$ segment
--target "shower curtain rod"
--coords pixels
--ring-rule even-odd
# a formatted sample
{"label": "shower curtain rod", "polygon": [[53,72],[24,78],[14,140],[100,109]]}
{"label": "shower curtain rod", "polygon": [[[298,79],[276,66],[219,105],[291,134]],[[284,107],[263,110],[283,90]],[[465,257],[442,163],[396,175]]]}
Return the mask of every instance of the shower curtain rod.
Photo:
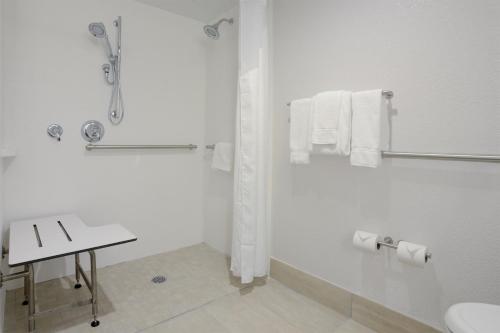
{"label": "shower curtain rod", "polygon": [[[383,96],[387,99],[392,99],[394,96],[394,92],[390,90],[382,90],[382,96]],[[289,102],[285,105],[290,106],[291,104],[291,102]]]}

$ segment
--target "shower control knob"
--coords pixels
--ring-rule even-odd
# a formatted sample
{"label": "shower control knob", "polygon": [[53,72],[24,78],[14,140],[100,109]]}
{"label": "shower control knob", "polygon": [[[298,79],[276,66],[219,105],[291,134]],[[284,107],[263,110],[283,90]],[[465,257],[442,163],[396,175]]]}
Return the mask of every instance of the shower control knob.
{"label": "shower control knob", "polygon": [[108,63],[102,65],[102,70],[103,70],[105,74],[109,74],[110,72],[110,68],[111,68],[110,64],[106,64]]}
{"label": "shower control knob", "polygon": [[57,141],[61,141],[61,137],[63,133],[63,129],[61,125],[57,124],[52,124],[48,126],[47,130],[47,134],[51,137],[57,139]]}
{"label": "shower control knob", "polygon": [[104,126],[99,122],[95,120],[89,120],[82,125],[81,132],[83,139],[91,143],[99,142],[101,140],[104,135]]}

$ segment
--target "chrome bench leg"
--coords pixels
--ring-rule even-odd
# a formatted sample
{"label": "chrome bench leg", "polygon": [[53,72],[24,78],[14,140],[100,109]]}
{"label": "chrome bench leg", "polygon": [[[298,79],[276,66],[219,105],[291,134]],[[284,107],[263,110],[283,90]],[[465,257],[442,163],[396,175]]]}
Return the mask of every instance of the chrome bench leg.
{"label": "chrome bench leg", "polygon": [[89,251],[89,252],[91,264],[91,284],[92,304],[92,308],[93,322],[92,320],[91,325],[92,327],[96,327],[101,323],[97,320],[98,308],[98,297],[97,293],[98,285],[97,280],[96,263],[96,259],[95,252],[93,250]]}
{"label": "chrome bench leg", "polygon": [[78,252],[76,255],[75,253],[75,273],[76,283],[74,286],[75,289],[78,289],[82,286],[80,282],[80,272],[79,268],[80,260]]}
{"label": "chrome bench leg", "polygon": [[[22,303],[23,307],[24,306],[29,304],[29,278],[30,277],[26,276],[24,278],[24,300]],[[24,270],[27,271],[28,271],[28,265],[24,265]]]}
{"label": "chrome bench leg", "polygon": [[32,333],[35,329],[35,279],[33,265],[32,263],[31,263],[27,265],[29,274],[28,276],[29,292],[28,303],[29,301],[28,310],[28,331]]}

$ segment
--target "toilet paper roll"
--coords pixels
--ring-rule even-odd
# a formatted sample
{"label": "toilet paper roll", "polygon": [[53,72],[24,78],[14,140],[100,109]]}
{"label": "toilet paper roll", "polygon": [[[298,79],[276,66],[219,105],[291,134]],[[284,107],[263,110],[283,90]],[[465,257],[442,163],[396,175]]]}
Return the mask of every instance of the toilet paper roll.
{"label": "toilet paper roll", "polygon": [[427,260],[426,256],[427,250],[427,246],[412,243],[403,241],[400,241],[397,248],[397,256],[400,262],[420,267],[423,267]]}
{"label": "toilet paper roll", "polygon": [[376,234],[366,232],[357,230],[354,235],[353,240],[353,242],[354,246],[360,249],[370,252],[376,252],[378,248],[378,242],[379,236]]}

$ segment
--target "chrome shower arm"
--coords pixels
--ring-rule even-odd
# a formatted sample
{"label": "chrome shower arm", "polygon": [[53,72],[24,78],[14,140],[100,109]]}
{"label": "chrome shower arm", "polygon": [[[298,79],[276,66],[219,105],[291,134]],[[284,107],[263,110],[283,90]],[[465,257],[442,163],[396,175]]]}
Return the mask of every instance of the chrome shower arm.
{"label": "chrome shower arm", "polygon": [[223,18],[221,19],[214,24],[213,25],[214,27],[218,27],[222,22],[226,22],[230,24],[233,24],[234,21],[233,18],[227,19],[228,18]]}

